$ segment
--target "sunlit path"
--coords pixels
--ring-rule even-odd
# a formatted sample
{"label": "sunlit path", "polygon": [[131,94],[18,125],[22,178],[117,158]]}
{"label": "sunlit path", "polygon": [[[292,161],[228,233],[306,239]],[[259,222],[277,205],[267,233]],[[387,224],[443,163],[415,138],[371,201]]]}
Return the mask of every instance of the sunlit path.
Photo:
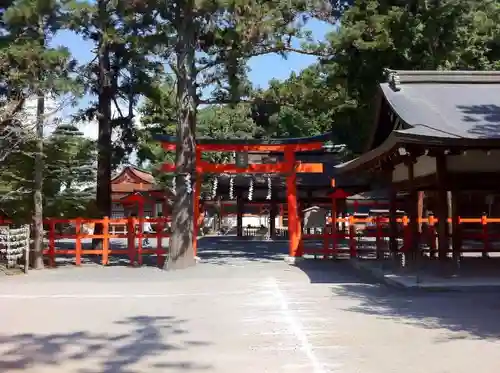
{"label": "sunlit path", "polygon": [[495,353],[499,347],[500,324],[496,314],[499,304],[494,294],[412,294],[399,292],[359,279],[344,262],[306,261],[298,267],[289,266],[281,259],[287,248],[286,243],[245,242],[229,242],[227,238],[200,239],[201,262],[197,267],[169,273],[150,267],[134,268],[89,265],[79,268],[67,267],[0,279],[1,320],[0,347],[0,372],[106,372],[280,372],[368,372],[381,373],[404,370],[411,373],[452,371],[456,373],[475,371],[494,372],[496,368]]}

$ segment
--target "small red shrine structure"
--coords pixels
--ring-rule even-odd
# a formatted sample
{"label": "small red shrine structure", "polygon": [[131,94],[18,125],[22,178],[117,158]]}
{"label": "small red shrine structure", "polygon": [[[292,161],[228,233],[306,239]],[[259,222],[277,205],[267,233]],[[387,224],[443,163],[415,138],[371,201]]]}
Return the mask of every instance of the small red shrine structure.
{"label": "small red shrine structure", "polygon": [[[304,163],[296,160],[296,152],[310,151],[322,149],[324,143],[331,139],[331,133],[321,135],[305,138],[267,139],[233,139],[221,140],[202,138],[197,139],[196,146],[196,166],[194,178],[195,184],[193,189],[194,207],[194,231],[198,232],[200,209],[200,193],[203,174],[278,174],[286,177],[286,199],[288,219],[289,254],[291,258],[302,257],[301,237],[302,233],[301,221],[299,213],[297,187],[296,182],[298,173],[323,173],[323,163]],[[214,164],[202,159],[202,152],[228,152],[248,154],[249,152],[276,153],[283,153],[283,159],[278,160],[274,163],[234,164]],[[164,150],[169,151],[175,151],[177,141],[175,137],[164,135],[157,135],[155,139],[161,142]],[[176,168],[174,164],[164,164],[162,168],[164,172],[176,173]],[[196,233],[194,245],[196,253]]]}
{"label": "small red shrine structure", "polygon": [[168,198],[167,192],[163,190],[160,186],[156,184],[153,175],[149,172],[132,165],[128,165],[121,170],[111,181],[112,195],[112,218],[121,218],[133,215],[140,217],[148,216],[155,217],[160,214],[164,215],[168,208],[167,202]]}

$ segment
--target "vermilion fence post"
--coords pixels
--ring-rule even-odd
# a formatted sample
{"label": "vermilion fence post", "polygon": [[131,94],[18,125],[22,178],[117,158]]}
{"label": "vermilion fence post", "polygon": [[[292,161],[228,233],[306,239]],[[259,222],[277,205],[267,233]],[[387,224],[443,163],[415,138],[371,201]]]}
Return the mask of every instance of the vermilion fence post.
{"label": "vermilion fence post", "polygon": [[50,265],[51,267],[55,267],[56,263],[55,258],[55,222],[51,219],[49,219],[49,255]]}
{"label": "vermilion fence post", "polygon": [[488,220],[486,215],[482,215],[481,218],[483,240],[483,246],[482,255],[483,257],[487,257],[490,249],[489,247],[488,230]]}
{"label": "vermilion fence post", "polygon": [[162,246],[163,234],[165,225],[164,222],[164,218],[160,218],[158,221],[156,229],[157,238],[157,264],[160,268],[163,264],[163,244]]}
{"label": "vermilion fence post", "polygon": [[[329,253],[329,247],[330,231],[330,227],[325,227],[322,234],[323,242],[323,259],[328,259]],[[301,240],[303,243],[304,238],[303,235]]]}
{"label": "vermilion fence post", "polygon": [[435,257],[437,253],[436,234],[436,230],[435,226],[436,220],[434,216],[430,215],[428,218],[428,231],[430,252],[429,254],[430,258],[434,258]]}
{"label": "vermilion fence post", "polygon": [[103,228],[102,249],[102,265],[106,265],[108,264],[109,252],[109,246],[110,242],[109,235],[109,217],[105,216],[102,221]]}
{"label": "vermilion fence post", "polygon": [[350,258],[356,258],[357,256],[356,232],[355,225],[355,221],[353,216],[348,217],[349,227],[349,242],[350,254]]}
{"label": "vermilion fence post", "polygon": [[75,237],[76,241],[75,246],[75,265],[80,266],[81,264],[81,254],[82,250],[81,241],[81,231],[82,219],[78,217],[75,221]]}
{"label": "vermilion fence post", "polygon": [[129,216],[127,220],[127,236],[129,263],[132,267],[134,265],[135,261],[135,225],[134,218],[130,216]]}
{"label": "vermilion fence post", "polygon": [[406,215],[402,218],[403,228],[403,250],[401,250],[405,253],[408,251],[411,246],[411,232],[409,228],[409,219]]}
{"label": "vermilion fence post", "polygon": [[[139,266],[141,266],[143,261],[142,255],[143,245],[143,235],[144,219],[142,216],[139,218],[138,231],[138,236],[137,255],[137,261]],[[134,243],[135,245],[135,241],[134,239]]]}
{"label": "vermilion fence post", "polygon": [[382,234],[381,229],[381,218],[378,216],[375,217],[376,229],[376,257],[377,259],[381,259],[382,257],[381,238]]}

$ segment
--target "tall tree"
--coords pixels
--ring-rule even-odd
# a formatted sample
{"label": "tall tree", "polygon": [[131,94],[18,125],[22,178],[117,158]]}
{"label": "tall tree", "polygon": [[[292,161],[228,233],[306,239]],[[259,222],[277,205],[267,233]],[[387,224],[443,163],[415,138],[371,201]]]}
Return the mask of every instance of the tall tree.
{"label": "tall tree", "polygon": [[[111,168],[132,152],[136,139],[136,134],[133,121],[134,115],[134,108],[141,94],[147,94],[151,81],[161,65],[151,59],[144,40],[154,29],[154,14],[147,12],[139,2],[118,2],[110,0],[84,1],[74,0],[68,6],[71,17],[71,28],[85,39],[94,43],[95,58],[81,68],[82,81],[88,93],[96,98],[86,110],[82,111],[80,117],[88,120],[97,119],[98,125],[98,133],[97,146],[98,150],[96,204],[101,217],[111,215]],[[102,225],[96,225],[96,232],[102,231]],[[113,106],[117,114],[113,117],[112,112]],[[116,139],[112,139],[112,133],[117,135]]]}
{"label": "tall tree", "polygon": [[[176,78],[176,96],[178,111],[177,127],[176,168],[178,173],[176,198],[174,203],[172,225],[173,234],[170,243],[170,253],[165,269],[183,268],[194,264],[193,249],[193,196],[187,192],[186,183],[183,179],[191,177],[195,170],[195,136],[198,106],[203,103],[231,104],[233,106],[249,93],[249,88],[244,77],[248,58],[269,53],[285,53],[294,49],[292,43],[294,38],[303,36],[301,32],[303,24],[313,14],[329,17],[332,9],[327,1],[288,0],[284,1],[240,0],[223,1],[203,0],[178,0],[180,1],[156,2],[150,12],[158,15],[157,31],[159,52],[168,63]],[[201,90],[214,86],[211,96],[207,99],[201,97]]]}
{"label": "tall tree", "polygon": [[51,48],[47,45],[55,32],[62,27],[63,21],[61,2],[53,0],[16,0],[6,11],[4,15],[5,26],[12,40],[8,55],[11,59],[13,69],[17,69],[24,79],[17,89],[25,95],[37,97],[35,137],[33,194],[34,202],[34,269],[43,268],[43,202],[42,198],[43,180],[43,134],[45,115],[45,97],[47,93],[56,95],[66,93],[74,87],[70,75],[74,65],[67,48]]}

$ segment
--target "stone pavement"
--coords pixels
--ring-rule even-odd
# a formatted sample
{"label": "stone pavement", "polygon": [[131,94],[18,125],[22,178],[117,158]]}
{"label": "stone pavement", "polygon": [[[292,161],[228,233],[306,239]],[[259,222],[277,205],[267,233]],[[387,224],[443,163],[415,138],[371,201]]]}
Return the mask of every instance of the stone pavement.
{"label": "stone pavement", "polygon": [[168,273],[152,267],[132,268],[117,266],[104,268],[93,264],[80,268],[64,267],[53,270],[33,271],[27,276],[4,277],[0,279],[0,372],[49,373],[154,373],[159,372],[324,373],[331,372],[354,373],[444,373],[497,372],[500,331],[500,298],[494,293],[438,293],[404,292],[360,279],[347,262],[306,261],[295,267],[283,262],[287,243],[239,242],[223,237],[204,239],[200,241],[202,262],[194,268]]}
{"label": "stone pavement", "polygon": [[389,259],[380,261],[373,259],[354,259],[349,261],[352,267],[359,271],[368,275],[374,279],[388,285],[408,289],[418,289],[436,291],[475,291],[495,290],[500,291],[500,272],[499,274],[500,263],[499,258],[489,258],[485,260],[478,258],[463,258],[462,267],[456,275],[448,276],[438,275],[439,271],[437,267],[438,263],[430,268],[423,268],[419,271],[406,272],[400,269],[395,272],[392,261]]}

